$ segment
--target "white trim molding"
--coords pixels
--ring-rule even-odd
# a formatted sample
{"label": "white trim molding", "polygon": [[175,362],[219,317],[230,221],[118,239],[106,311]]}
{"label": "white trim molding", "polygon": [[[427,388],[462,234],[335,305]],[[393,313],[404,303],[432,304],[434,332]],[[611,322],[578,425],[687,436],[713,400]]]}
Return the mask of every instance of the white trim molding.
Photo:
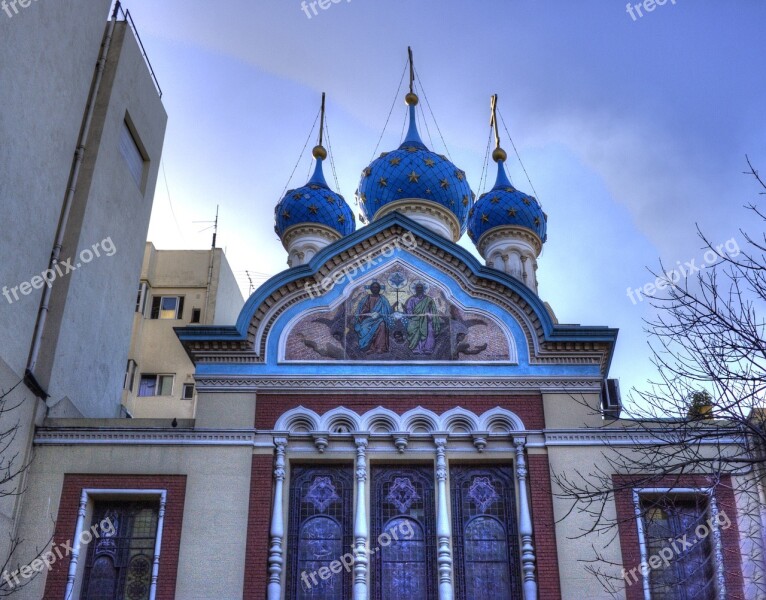
{"label": "white trim molding", "polygon": [[155,600],[158,581],[161,546],[167,496],[167,489],[120,489],[84,488],[81,492],[81,496],[78,509],[74,540],[67,577],[64,600],[68,600],[73,597],[81,551],[81,538],[83,531],[88,504],[91,500],[96,501],[102,498],[110,498],[117,497],[121,499],[156,497],[159,501],[158,520],[153,553],[152,570],[149,594],[149,600]]}

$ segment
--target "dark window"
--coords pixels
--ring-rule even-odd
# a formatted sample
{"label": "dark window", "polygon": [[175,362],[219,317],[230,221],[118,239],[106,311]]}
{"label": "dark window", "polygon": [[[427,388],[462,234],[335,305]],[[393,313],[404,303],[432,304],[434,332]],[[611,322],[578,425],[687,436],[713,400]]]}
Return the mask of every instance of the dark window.
{"label": "dark window", "polygon": [[[379,466],[372,469],[371,489],[373,501],[372,506],[373,515],[370,546],[375,552],[371,557],[372,598],[376,600],[403,600],[407,599],[432,600],[436,599],[436,543],[434,511],[434,472],[432,467]],[[392,540],[388,543],[382,543],[381,535],[387,533]],[[413,535],[404,535],[409,531]]]}
{"label": "dark window", "polygon": [[[674,554],[666,567],[663,561],[659,568],[649,570],[649,582],[652,600],[712,600],[717,597],[714,581],[715,577],[715,562],[712,550],[712,534],[706,524],[708,511],[706,496],[672,494],[660,496],[647,496],[640,499],[647,557],[658,555],[664,549],[670,549]],[[706,527],[707,535],[697,536],[698,526]],[[692,542],[690,546],[677,540]]]}
{"label": "dark window", "polygon": [[346,553],[350,552],[353,540],[352,511],[353,483],[352,468],[344,466],[293,466],[291,474],[289,529],[288,538],[288,557],[287,598],[294,600],[346,600],[351,597],[351,574],[344,569],[337,573],[330,571],[330,564],[341,559]]}
{"label": "dark window", "polygon": [[147,283],[142,281],[139,286],[136,303],[136,311],[143,315],[145,308],[146,301]]}
{"label": "dark window", "polygon": [[471,600],[482,597],[490,588],[494,597],[511,600],[522,599],[519,565],[513,470],[508,467],[478,467],[454,466],[450,470],[453,528],[453,541],[456,579],[455,596],[456,600]]}
{"label": "dark window", "polygon": [[138,144],[127,122],[124,120],[120,134],[119,145],[120,151],[127,165],[129,171],[137,186],[141,189],[143,184],[143,180],[145,165],[145,161]]}
{"label": "dark window", "polygon": [[183,389],[183,394],[182,398],[188,400],[193,399],[195,386],[194,384],[184,384]]}
{"label": "dark window", "polygon": [[184,296],[154,296],[152,300],[152,308],[150,316],[151,319],[183,319]]}
{"label": "dark window", "polygon": [[94,514],[92,523],[99,535],[88,545],[80,600],[148,600],[149,596],[157,531],[158,507],[156,503],[146,502],[125,503],[121,502],[97,502],[94,508]]}
{"label": "dark window", "polygon": [[193,308],[192,312],[191,323],[200,323],[201,317],[201,309],[197,308]]}
{"label": "dark window", "polygon": [[133,391],[135,375],[137,364],[133,359],[129,359],[127,364],[125,376],[124,381],[124,385],[123,389],[129,390],[131,392]]}

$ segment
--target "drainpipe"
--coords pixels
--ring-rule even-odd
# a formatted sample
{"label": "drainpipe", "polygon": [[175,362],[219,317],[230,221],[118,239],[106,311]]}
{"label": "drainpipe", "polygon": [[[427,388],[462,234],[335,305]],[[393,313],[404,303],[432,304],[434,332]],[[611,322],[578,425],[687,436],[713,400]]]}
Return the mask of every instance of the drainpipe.
{"label": "drainpipe", "polygon": [[[88,99],[85,117],[78,141],[73,164],[70,174],[70,182],[62,208],[58,227],[48,266],[48,270],[54,270],[59,261],[65,235],[73,201],[77,186],[86,148],[85,146],[93,118],[95,104],[102,80],[108,54],[120,7],[119,0],[115,6],[111,19],[107,26],[102,45],[101,53],[96,68],[95,76]],[[49,309],[52,285],[43,287],[43,294],[35,325],[34,335],[24,378],[26,385],[42,398],[46,399],[50,396],[42,387],[37,380],[34,373],[38,360]]]}

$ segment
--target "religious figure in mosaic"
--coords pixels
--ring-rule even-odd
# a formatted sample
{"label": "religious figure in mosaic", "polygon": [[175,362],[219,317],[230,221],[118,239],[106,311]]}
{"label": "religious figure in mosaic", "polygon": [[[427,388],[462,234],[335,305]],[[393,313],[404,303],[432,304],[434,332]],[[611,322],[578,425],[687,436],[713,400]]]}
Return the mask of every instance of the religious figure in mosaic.
{"label": "religious figure in mosaic", "polygon": [[425,285],[419,281],[415,285],[415,294],[406,301],[405,311],[408,316],[407,331],[408,345],[414,354],[433,354],[436,343],[436,337],[441,331],[442,324],[434,300],[425,293]]}
{"label": "religious figure in mosaic", "polygon": [[367,351],[368,354],[377,353],[387,353],[389,349],[389,324],[391,320],[392,308],[387,298],[381,294],[381,286],[377,281],[373,281],[369,287],[370,294],[360,301],[355,312],[355,322],[354,327],[359,339],[359,348]]}

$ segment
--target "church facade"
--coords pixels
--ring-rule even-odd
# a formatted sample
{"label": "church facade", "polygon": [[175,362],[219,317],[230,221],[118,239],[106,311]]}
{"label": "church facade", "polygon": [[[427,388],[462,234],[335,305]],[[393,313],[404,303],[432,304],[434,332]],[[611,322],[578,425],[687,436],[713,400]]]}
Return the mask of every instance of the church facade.
{"label": "church facade", "polygon": [[[556,492],[556,474],[609,467],[610,443],[626,443],[608,377],[618,332],[608,327],[561,325],[537,293],[536,263],[547,237],[547,217],[536,199],[511,185],[498,139],[496,184],[478,199],[473,196],[464,172],[421,142],[414,119],[418,97],[409,91],[410,127],[402,146],[379,157],[363,171],[357,195],[369,224],[357,230],[349,204],[325,182],[322,164],[328,155],[320,143],[314,150],[316,169],[308,184],[288,192],[275,209],[275,229],[287,251],[290,268],[270,279],[248,299],[235,325],[178,328],[178,338],[196,365],[197,416],[188,421],[114,420],[48,420],[38,430],[20,526],[27,548],[52,546],[37,577],[8,574],[29,584],[18,591],[22,598],[226,599],[435,600],[606,598],[586,563],[595,549],[621,598],[754,598],[761,558],[747,546],[758,526],[747,521],[736,476],[712,483],[700,472],[613,497],[605,507],[620,522],[616,535],[580,535],[590,527],[590,516]],[[707,525],[694,553],[677,553],[672,541],[683,518]],[[671,498],[660,525],[642,520],[642,501],[660,496]],[[456,243],[466,230],[482,256],[484,265]],[[654,556],[667,557],[662,537],[669,538],[673,556],[654,565]]]}

